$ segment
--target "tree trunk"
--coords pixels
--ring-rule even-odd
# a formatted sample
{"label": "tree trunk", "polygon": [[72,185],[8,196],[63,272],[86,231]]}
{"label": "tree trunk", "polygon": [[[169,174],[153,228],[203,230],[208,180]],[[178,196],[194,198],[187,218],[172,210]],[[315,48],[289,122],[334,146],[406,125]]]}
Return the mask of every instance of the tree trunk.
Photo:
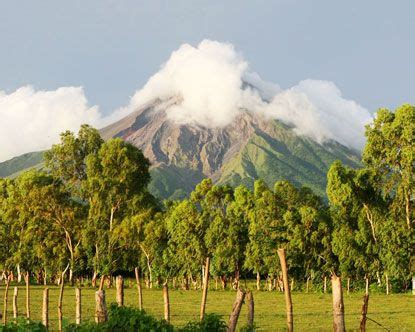
{"label": "tree trunk", "polygon": [[239,288],[239,284],[240,274],[239,268],[237,268],[235,272],[235,276],[233,284],[233,289],[235,290]]}
{"label": "tree trunk", "polygon": [[144,309],[143,308],[142,299],[142,289],[141,284],[138,267],[136,267],[135,270],[135,274],[137,286],[138,298],[138,305],[140,310]]}
{"label": "tree trunk", "polygon": [[22,282],[21,281],[22,275],[21,273],[20,266],[18,263],[16,267],[17,269],[18,277],[17,275],[18,283]]}
{"label": "tree trunk", "polygon": [[278,254],[281,266],[282,274],[283,278],[284,290],[286,306],[287,325],[287,329],[289,332],[293,331],[293,311],[292,302],[289,284],[288,275],[288,271],[286,262],[285,249],[278,249]]}
{"label": "tree trunk", "polygon": [[73,271],[71,267],[69,270],[69,281],[71,285],[72,287],[73,285]]}
{"label": "tree trunk", "polygon": [[6,324],[7,322],[7,315],[8,297],[8,292],[10,284],[11,276],[9,275],[6,279],[5,281],[6,283],[4,294],[4,299],[3,316],[3,324]]}
{"label": "tree trunk", "polygon": [[309,283],[310,277],[307,277],[306,286],[306,293],[310,292],[309,291]]}
{"label": "tree trunk", "polygon": [[225,290],[227,285],[227,281],[226,276],[221,276],[221,282],[223,290]]}
{"label": "tree trunk", "polygon": [[341,279],[334,274],[332,277],[332,285],[333,307],[333,331],[338,332],[345,332],[344,311],[343,295],[342,290]]}
{"label": "tree trunk", "polygon": [[76,304],[76,311],[75,315],[76,321],[76,325],[80,325],[81,323],[82,316],[81,307],[82,300],[81,299],[81,289],[77,287],[75,290]]}
{"label": "tree trunk", "polygon": [[189,285],[189,280],[188,276],[185,276],[184,281],[184,286],[185,290],[189,290],[190,286]]}
{"label": "tree trunk", "polygon": [[106,276],[104,275],[102,275],[100,281],[99,289],[97,290],[103,290],[105,279]]}
{"label": "tree trunk", "polygon": [[258,271],[256,274],[256,287],[259,292],[260,289],[260,274]]}
{"label": "tree trunk", "polygon": [[[389,295],[389,280],[387,272],[385,275],[386,287],[386,295]],[[415,277],[414,279],[413,277],[413,285],[415,285],[414,282]]]}
{"label": "tree trunk", "polygon": [[64,289],[64,278],[66,271],[66,270],[62,273],[61,282],[59,295],[58,302],[58,327],[59,331],[62,331],[62,320],[63,316],[62,311],[63,293]]}
{"label": "tree trunk", "polygon": [[124,280],[122,276],[120,274],[116,279],[116,301],[119,307],[124,305]]}
{"label": "tree trunk", "polygon": [[29,281],[30,283],[29,276],[29,272],[26,272],[25,276],[24,276],[26,287],[26,317],[29,321],[30,317],[30,288]]}
{"label": "tree trunk", "polygon": [[13,317],[16,323],[18,316],[18,287],[14,287],[13,302]]}
{"label": "tree trunk", "polygon": [[327,278],[328,277],[324,276],[324,281],[323,290],[325,294],[327,291]]}
{"label": "tree trunk", "polygon": [[42,313],[42,323],[48,330],[49,324],[49,316],[48,312],[49,306],[49,289],[47,288],[45,288],[43,292],[43,296]]}
{"label": "tree trunk", "polygon": [[96,285],[97,273],[98,272],[94,271],[91,281],[91,283],[92,287],[94,287],[95,289]]}
{"label": "tree trunk", "polygon": [[363,303],[361,312],[360,325],[360,330],[361,332],[365,332],[366,330],[366,319],[368,308],[369,294],[365,294],[363,298]]}
{"label": "tree trunk", "polygon": [[247,311],[247,324],[249,328],[253,328],[254,324],[254,299],[253,294],[250,290],[246,295]]}
{"label": "tree trunk", "polygon": [[347,295],[351,294],[350,293],[350,277],[348,277],[347,280]]}
{"label": "tree trunk", "polygon": [[208,256],[206,259],[204,275],[203,286],[202,299],[200,313],[200,320],[202,320],[204,319],[205,311],[206,306],[208,289],[209,283],[209,277],[210,263],[210,259]]}
{"label": "tree trunk", "polygon": [[163,291],[164,309],[164,319],[168,322],[170,322],[170,303],[169,298],[168,285],[167,280],[163,285]]}
{"label": "tree trunk", "polygon": [[241,309],[245,296],[245,292],[238,288],[237,292],[236,299],[233,305],[232,311],[229,320],[227,332],[232,332],[236,331],[237,322],[238,320]]}
{"label": "tree trunk", "polygon": [[369,294],[369,278],[367,277],[365,277],[365,294]]}
{"label": "tree trunk", "polygon": [[101,323],[106,322],[108,318],[107,314],[107,310],[105,296],[105,291],[103,290],[98,290],[95,294],[96,307],[95,308],[95,322],[97,323]]}

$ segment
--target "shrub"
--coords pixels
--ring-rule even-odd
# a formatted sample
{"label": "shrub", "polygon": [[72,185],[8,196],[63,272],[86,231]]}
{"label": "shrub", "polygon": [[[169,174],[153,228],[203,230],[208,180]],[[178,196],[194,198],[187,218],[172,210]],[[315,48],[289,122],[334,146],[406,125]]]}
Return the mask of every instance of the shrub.
{"label": "shrub", "polygon": [[219,332],[226,331],[227,327],[226,323],[223,321],[221,316],[213,313],[206,314],[202,321],[193,321],[186,324],[183,328],[179,329],[179,331],[184,332],[214,332],[218,331]]}
{"label": "shrub", "polygon": [[159,320],[147,314],[145,311],[133,308],[125,307],[119,307],[115,304],[110,304],[109,311],[108,321],[102,324],[98,324],[91,322],[87,322],[77,326],[73,324],[69,325],[65,330],[69,332],[110,331],[113,332],[121,331],[125,332],[146,331],[169,332],[173,332],[173,326],[168,323],[164,320]]}
{"label": "shrub", "polygon": [[5,325],[0,325],[0,332],[32,332],[47,332],[47,330],[44,325],[39,322],[27,321],[27,319],[20,318],[17,322],[10,322]]}

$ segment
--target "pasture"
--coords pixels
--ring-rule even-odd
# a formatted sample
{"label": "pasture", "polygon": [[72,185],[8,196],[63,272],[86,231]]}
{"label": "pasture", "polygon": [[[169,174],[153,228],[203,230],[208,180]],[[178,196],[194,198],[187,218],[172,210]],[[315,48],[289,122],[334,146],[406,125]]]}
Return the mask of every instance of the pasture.
{"label": "pasture", "polygon": [[[367,327],[367,331],[415,331],[415,296],[408,294],[370,294]],[[293,292],[292,297],[294,309],[294,328],[298,331],[332,331],[332,297],[330,293],[325,294],[317,292]],[[284,330],[286,326],[284,293],[275,291],[253,291],[255,304],[255,324],[258,331],[271,331]],[[201,294],[201,290],[176,290],[170,289],[171,323],[176,326],[181,326],[191,320],[197,320],[199,316]],[[206,311],[220,314],[227,322],[234,301],[236,292],[231,290],[215,290],[212,284],[208,294]],[[357,330],[359,326],[359,319],[363,293],[358,292],[344,295],[346,330]],[[163,317],[163,301],[162,290],[157,288],[151,290],[143,288],[143,306],[147,312],[159,318]],[[75,287],[65,286],[63,302],[63,316],[64,325],[75,322]],[[94,297],[95,289],[91,287],[82,287],[82,320],[93,320],[95,304]],[[43,286],[31,286],[31,319],[36,320],[41,320],[42,298]],[[57,305],[59,290],[58,286],[49,286],[49,310],[50,330],[57,330]],[[137,291],[133,281],[127,281],[125,289],[125,306],[137,306],[138,302]],[[25,317],[25,288],[23,284],[19,286],[18,308],[19,316]],[[11,285],[8,295],[8,317],[9,321],[13,319],[12,309],[13,285]],[[115,287],[105,288],[107,304],[115,301]],[[246,306],[243,306],[238,323],[239,328],[246,324]],[[0,288],[1,295],[5,293],[3,284]],[[382,327],[371,320],[378,322]]]}

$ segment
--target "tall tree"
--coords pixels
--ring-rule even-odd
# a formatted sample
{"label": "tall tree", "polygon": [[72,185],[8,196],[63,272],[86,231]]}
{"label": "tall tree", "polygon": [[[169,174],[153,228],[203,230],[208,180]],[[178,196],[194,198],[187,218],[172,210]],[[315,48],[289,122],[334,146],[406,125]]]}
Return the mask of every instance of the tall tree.
{"label": "tall tree", "polygon": [[393,205],[395,212],[395,217],[404,217],[408,228],[412,227],[415,210],[412,206],[415,195],[415,107],[410,105],[403,105],[392,112],[386,109],[380,109],[377,113],[375,118],[372,124],[366,126],[366,131],[367,143],[363,152],[363,161],[367,167],[375,171],[378,177],[377,186],[387,195],[393,197]]}
{"label": "tall tree", "polygon": [[93,270],[106,274],[112,273],[121,262],[115,252],[118,239],[113,236],[114,225],[121,222],[124,218],[135,213],[137,204],[147,193],[147,186],[150,180],[149,167],[149,162],[138,148],[118,138],[104,142],[97,154],[91,154],[87,157],[86,168],[86,180],[82,189],[88,194],[89,210],[88,221],[85,234],[86,245],[90,247],[89,253],[93,255]]}
{"label": "tall tree", "polygon": [[82,197],[81,188],[82,190],[82,183],[86,178],[86,158],[90,155],[96,155],[104,141],[102,139],[97,129],[93,128],[88,125],[83,124],[78,132],[77,138],[72,132],[68,131],[61,133],[60,138],[60,143],[52,145],[51,149],[44,153],[44,157],[45,165],[54,178],[61,179],[66,186],[78,197]]}

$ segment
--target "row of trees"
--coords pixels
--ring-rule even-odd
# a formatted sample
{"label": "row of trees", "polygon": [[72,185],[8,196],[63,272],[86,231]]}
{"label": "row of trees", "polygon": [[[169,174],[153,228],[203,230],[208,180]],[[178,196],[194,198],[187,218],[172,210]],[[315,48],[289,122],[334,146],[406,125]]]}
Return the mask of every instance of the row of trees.
{"label": "row of trees", "polygon": [[200,278],[206,258],[211,258],[210,273],[225,283],[231,277],[237,281],[241,275],[275,278],[279,275],[279,264],[276,252],[277,248],[286,247],[290,275],[299,280],[313,279],[333,273],[352,278],[380,278],[385,275],[400,282],[401,288],[406,288],[414,270],[414,256],[415,240],[413,225],[415,130],[415,108],[406,104],[394,112],[380,110],[372,124],[366,128],[367,144],[363,153],[363,167],[355,171],[336,161],[329,169],[327,191],[329,204],[306,188],[297,188],[286,181],[278,181],[272,189],[260,180],[256,181],[253,190],[242,186],[235,188],[224,185],[215,185],[208,179],[201,182],[186,200],[159,202],[146,189],[150,179],[149,162],[136,147],[119,139],[102,140],[97,130],[86,125],[82,126],[77,136],[70,132],[63,133],[59,144],[54,145],[45,155],[45,169],[26,172],[13,180],[0,178],[0,267],[7,272],[29,271],[40,280],[59,275],[69,265],[69,277],[90,275],[97,276],[132,271],[137,265],[144,272],[150,285],[156,280],[165,279],[181,280],[185,287]]}

